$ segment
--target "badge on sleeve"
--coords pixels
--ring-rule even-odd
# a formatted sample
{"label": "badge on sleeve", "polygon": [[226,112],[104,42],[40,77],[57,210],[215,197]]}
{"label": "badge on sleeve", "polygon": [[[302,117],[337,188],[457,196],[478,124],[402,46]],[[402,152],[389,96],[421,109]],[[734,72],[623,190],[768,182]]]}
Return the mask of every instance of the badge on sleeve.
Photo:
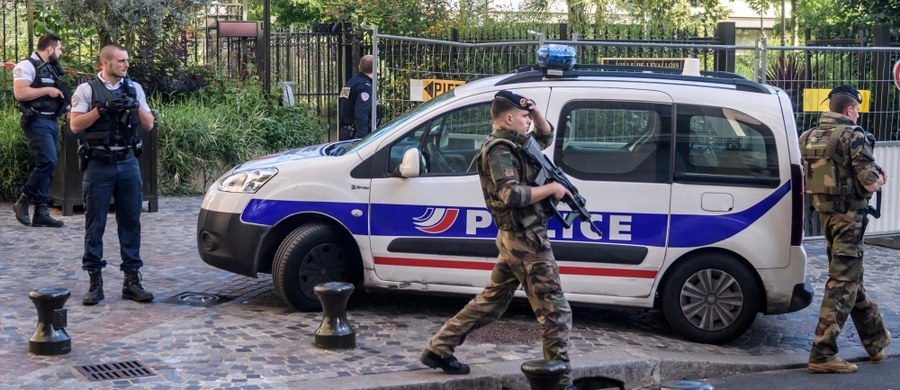
{"label": "badge on sleeve", "polygon": [[20,77],[22,74],[22,69],[18,67],[17,66],[14,70],[14,77]]}
{"label": "badge on sleeve", "polygon": [[340,92],[339,98],[349,98],[350,93],[351,89],[350,87],[343,87]]}
{"label": "badge on sleeve", "polygon": [[78,103],[78,96],[73,94],[71,104],[73,107],[77,105]]}
{"label": "badge on sleeve", "polygon": [[363,92],[360,94],[361,100],[365,102],[369,100],[370,96],[367,92]]}

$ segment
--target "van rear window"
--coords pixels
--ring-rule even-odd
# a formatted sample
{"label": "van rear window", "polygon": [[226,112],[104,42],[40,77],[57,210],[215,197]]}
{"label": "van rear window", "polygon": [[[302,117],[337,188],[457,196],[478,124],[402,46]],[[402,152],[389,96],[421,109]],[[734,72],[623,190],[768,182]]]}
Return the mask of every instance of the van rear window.
{"label": "van rear window", "polygon": [[759,121],[741,112],[727,108],[683,105],[679,105],[677,109],[676,136],[675,181],[694,181],[739,182],[751,185],[778,186],[778,162],[774,136],[770,129]]}

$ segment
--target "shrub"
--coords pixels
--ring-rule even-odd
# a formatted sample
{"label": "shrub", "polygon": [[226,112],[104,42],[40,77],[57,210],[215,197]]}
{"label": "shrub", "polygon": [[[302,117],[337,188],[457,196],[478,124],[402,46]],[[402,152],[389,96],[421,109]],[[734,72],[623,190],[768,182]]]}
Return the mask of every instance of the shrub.
{"label": "shrub", "polygon": [[161,191],[168,194],[191,194],[202,193],[210,183],[229,168],[240,162],[258,156],[317,143],[324,132],[317,124],[314,112],[305,106],[285,107],[278,106],[276,97],[264,95],[257,84],[225,82],[219,86],[220,90],[207,91],[204,96],[185,99],[172,103],[159,110],[159,174]]}
{"label": "shrub", "polygon": [[[244,82],[219,81],[211,88],[199,93],[181,96],[166,104],[160,99],[151,99],[150,105],[158,114],[158,168],[161,194],[201,194],[211,182],[235,164],[257,156],[318,143],[324,133],[317,123],[314,111],[306,106],[282,107],[277,104],[277,98],[263,93],[258,82],[250,81]],[[33,165],[33,159],[19,124],[19,113],[13,104],[0,104],[0,201],[12,201],[20,194],[21,187]]]}
{"label": "shrub", "polygon": [[10,201],[16,199],[21,192],[21,188],[33,166],[33,160],[23,131],[19,124],[20,112],[10,104],[3,104],[0,114],[0,201]]}

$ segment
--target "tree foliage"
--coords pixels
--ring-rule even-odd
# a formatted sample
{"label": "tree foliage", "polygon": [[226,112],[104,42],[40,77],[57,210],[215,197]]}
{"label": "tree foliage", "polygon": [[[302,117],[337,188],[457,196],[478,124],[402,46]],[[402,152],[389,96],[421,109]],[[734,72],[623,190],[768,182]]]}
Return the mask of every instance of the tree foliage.
{"label": "tree foliage", "polygon": [[379,32],[402,35],[428,35],[435,31],[444,29],[448,25],[451,18],[449,0],[322,0],[324,4],[325,14],[328,18],[337,21],[369,24],[379,27]]}
{"label": "tree foliage", "polygon": [[146,40],[170,35],[177,31],[177,27],[184,27],[197,17],[197,11],[209,3],[209,0],[56,0],[63,21],[77,27],[96,28],[101,39],[100,44],[117,43],[126,47],[132,47],[142,38]]}
{"label": "tree foliage", "polygon": [[863,2],[849,2],[837,0],[805,0],[798,2],[796,12],[797,24],[809,30],[814,38],[828,39],[833,37],[828,35],[827,30],[837,31],[842,30],[854,35],[859,26],[870,26],[880,23],[885,23],[889,25],[895,30],[900,29],[900,0],[870,0]]}

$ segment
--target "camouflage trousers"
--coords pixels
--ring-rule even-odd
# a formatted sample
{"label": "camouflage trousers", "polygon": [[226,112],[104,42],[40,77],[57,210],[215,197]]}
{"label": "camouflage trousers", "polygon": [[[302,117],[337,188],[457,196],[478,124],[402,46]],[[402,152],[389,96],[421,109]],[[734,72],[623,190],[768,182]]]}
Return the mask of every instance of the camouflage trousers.
{"label": "camouflage trousers", "polygon": [[822,363],[834,358],[838,351],[837,340],[848,316],[852,318],[862,344],[870,356],[877,354],[890,343],[877,304],[867,296],[863,281],[863,219],[867,217],[864,212],[852,210],[845,213],[820,213],[820,220],[827,243],[827,254],[829,262],[829,278],[825,287],[819,318],[809,359],[810,363]]}
{"label": "camouflage trousers", "polygon": [[[523,240],[522,233],[500,231],[497,240],[499,255],[493,269],[489,283],[482,292],[478,294],[459,312],[445,323],[439,331],[433,336],[427,349],[443,357],[453,354],[456,346],[461,345],[472,331],[489,324],[496,320],[505,312],[517,289],[522,286],[541,328],[542,334],[544,359],[563,361],[568,366],[569,335],[572,325],[572,312],[560,286],[559,270],[547,240],[535,251]],[[568,368],[560,385],[567,386],[572,384],[571,368]]]}

